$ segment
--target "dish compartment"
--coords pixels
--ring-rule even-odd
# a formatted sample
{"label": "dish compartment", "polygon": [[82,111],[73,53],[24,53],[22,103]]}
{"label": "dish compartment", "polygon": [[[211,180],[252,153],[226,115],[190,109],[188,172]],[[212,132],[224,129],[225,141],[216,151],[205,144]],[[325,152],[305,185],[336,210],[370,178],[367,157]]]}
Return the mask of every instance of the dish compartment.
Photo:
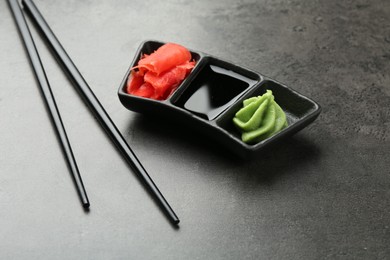
{"label": "dish compartment", "polygon": [[242,108],[244,100],[253,97],[265,94],[267,90],[271,90],[275,98],[276,103],[282,108],[286,115],[288,126],[274,135],[256,144],[243,144],[249,147],[248,149],[257,149],[260,147],[264,147],[275,140],[295,133],[303,128],[313,121],[320,114],[320,108],[318,104],[288,87],[274,80],[266,78],[264,80],[255,86],[237,100],[237,102],[228,109],[217,119],[216,124],[225,131],[230,134],[231,137],[236,139],[241,142],[241,135],[234,125],[232,120],[237,112]]}
{"label": "dish compartment", "polygon": [[188,83],[172,97],[172,103],[180,108],[190,112],[206,120],[211,121],[236,102],[236,100],[255,84],[261,80],[260,75],[246,69],[210,56],[205,56],[197,71],[194,71],[194,75],[190,78]]}
{"label": "dish compartment", "polygon": [[195,52],[190,50],[192,58],[196,63],[190,74],[186,78],[168,98],[164,100],[156,100],[148,98],[137,96],[127,93],[127,82],[132,68],[136,66],[144,54],[148,55],[152,53],[160,47],[166,43],[158,41],[144,41],[137,50],[135,55],[121,83],[120,87],[118,91],[118,95],[121,102],[127,109],[137,112],[142,113],[152,113],[159,112],[161,108],[164,111],[173,95],[177,92],[191,80],[193,73],[197,71],[201,60],[203,55],[201,53]]}

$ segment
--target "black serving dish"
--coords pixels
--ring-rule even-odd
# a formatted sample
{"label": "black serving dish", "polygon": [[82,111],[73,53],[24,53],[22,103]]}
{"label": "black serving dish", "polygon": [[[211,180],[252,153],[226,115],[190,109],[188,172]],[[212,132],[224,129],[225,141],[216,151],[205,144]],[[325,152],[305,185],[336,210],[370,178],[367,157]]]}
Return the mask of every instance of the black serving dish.
{"label": "black serving dish", "polygon": [[[196,62],[195,67],[173,94],[163,101],[150,99],[136,96],[126,93],[126,83],[132,67],[136,66],[142,54],[150,54],[165,43],[157,41],[145,41],[140,46],[119,88],[118,95],[121,102],[127,109],[140,113],[158,115],[182,124],[209,137],[210,141],[219,143],[223,147],[244,158],[252,157],[267,147],[299,131],[315,120],[320,113],[321,109],[317,103],[282,84],[253,71],[217,58],[204,53],[190,50],[193,58]],[[242,102],[247,98],[264,94],[267,89],[272,90],[276,101],[287,115],[288,127],[267,139],[255,144],[247,144],[241,141],[241,135],[234,126],[232,120],[235,114],[242,106]]]}

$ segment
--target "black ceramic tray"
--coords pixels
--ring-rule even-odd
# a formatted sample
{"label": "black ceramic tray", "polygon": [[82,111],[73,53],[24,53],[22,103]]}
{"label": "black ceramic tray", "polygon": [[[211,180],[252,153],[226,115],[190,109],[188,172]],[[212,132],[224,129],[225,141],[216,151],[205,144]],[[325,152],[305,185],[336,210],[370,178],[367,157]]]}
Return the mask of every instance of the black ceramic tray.
{"label": "black ceramic tray", "polygon": [[[198,131],[209,137],[210,142],[217,142],[222,149],[227,148],[241,157],[248,158],[255,155],[265,148],[301,130],[317,118],[321,110],[317,103],[282,84],[255,72],[201,52],[191,50],[192,58],[196,61],[196,65],[188,76],[171,96],[162,101],[139,97],[126,93],[126,84],[131,68],[137,64],[142,54],[150,54],[165,43],[157,41],[145,41],[140,46],[119,88],[118,94],[121,102],[127,109],[140,113],[158,115],[172,121],[176,127],[190,127],[192,131]],[[288,127],[280,132],[256,144],[247,144],[241,141],[241,135],[233,124],[232,120],[235,114],[242,106],[242,101],[250,97],[261,95],[268,89],[272,91],[276,101],[287,115]]]}

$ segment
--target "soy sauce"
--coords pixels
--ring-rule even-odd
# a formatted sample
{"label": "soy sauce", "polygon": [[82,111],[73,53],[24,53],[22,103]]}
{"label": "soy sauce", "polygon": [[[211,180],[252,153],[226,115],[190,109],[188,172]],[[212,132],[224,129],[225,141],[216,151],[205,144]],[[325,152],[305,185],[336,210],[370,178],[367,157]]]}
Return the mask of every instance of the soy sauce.
{"label": "soy sauce", "polygon": [[199,74],[195,80],[191,84],[187,90],[189,94],[185,96],[188,97],[182,106],[187,110],[192,112],[201,117],[210,120],[214,119],[216,117],[232,104],[238,98],[242,92],[256,81],[235,72],[213,65],[206,65]]}

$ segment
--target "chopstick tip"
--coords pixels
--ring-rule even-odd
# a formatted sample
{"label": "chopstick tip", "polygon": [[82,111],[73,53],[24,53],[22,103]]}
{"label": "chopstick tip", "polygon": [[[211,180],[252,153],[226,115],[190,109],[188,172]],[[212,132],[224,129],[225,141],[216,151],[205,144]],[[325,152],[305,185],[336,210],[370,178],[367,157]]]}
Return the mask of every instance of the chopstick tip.
{"label": "chopstick tip", "polygon": [[90,203],[89,202],[86,202],[82,203],[83,207],[85,210],[89,210],[90,206]]}

